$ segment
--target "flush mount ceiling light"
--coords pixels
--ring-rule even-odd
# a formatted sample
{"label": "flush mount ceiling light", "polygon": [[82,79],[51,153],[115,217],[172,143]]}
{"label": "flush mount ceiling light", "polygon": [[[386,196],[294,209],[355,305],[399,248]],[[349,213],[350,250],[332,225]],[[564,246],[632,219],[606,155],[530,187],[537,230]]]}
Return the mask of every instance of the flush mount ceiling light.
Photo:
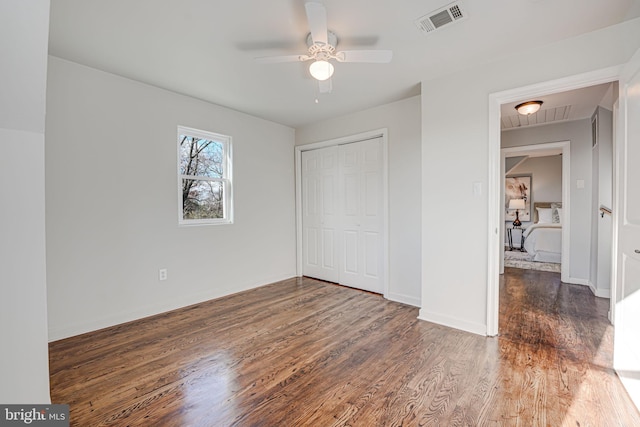
{"label": "flush mount ceiling light", "polygon": [[310,73],[316,80],[323,81],[329,79],[333,75],[334,71],[334,66],[330,62],[323,60],[318,60],[311,63],[309,69]]}
{"label": "flush mount ceiling light", "polygon": [[524,115],[530,115],[537,112],[541,107],[544,101],[537,100],[535,101],[530,101],[519,104],[515,106],[515,108],[519,114]]}

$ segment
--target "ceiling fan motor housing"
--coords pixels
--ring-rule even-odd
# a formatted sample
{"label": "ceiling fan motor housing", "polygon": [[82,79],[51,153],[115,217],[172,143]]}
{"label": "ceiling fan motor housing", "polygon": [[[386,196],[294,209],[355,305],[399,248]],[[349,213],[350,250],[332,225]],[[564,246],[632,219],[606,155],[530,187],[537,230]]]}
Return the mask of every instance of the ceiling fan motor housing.
{"label": "ceiling fan motor housing", "polygon": [[321,59],[325,60],[331,58],[335,51],[338,42],[337,37],[332,31],[327,31],[328,38],[327,36],[328,43],[326,44],[319,42],[314,42],[312,38],[312,34],[310,32],[307,36],[306,41],[308,48],[309,55],[317,59]]}

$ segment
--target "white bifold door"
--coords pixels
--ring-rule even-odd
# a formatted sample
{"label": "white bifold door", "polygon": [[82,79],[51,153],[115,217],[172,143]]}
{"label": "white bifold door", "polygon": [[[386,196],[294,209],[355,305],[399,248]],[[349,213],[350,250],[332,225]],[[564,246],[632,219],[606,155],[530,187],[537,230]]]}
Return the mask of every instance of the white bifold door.
{"label": "white bifold door", "polygon": [[302,217],[303,275],[378,293],[384,293],[383,272],[383,192],[382,137],[368,140],[302,152]]}

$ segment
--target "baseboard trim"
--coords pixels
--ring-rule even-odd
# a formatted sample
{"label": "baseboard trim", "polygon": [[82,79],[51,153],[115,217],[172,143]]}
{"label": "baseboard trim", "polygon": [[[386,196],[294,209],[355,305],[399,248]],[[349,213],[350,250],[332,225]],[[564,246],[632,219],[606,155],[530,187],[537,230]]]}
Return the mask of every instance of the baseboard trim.
{"label": "baseboard trim", "polygon": [[59,328],[50,328],[48,340],[51,342],[87,333],[152,316],[211,300],[231,295],[280,281],[296,277],[295,272],[287,275],[264,279],[264,281],[241,284],[231,292],[219,292],[211,291],[187,295],[170,301],[158,304],[146,306],[134,311],[116,313],[102,318],[74,324]]}
{"label": "baseboard trim", "polygon": [[584,286],[589,286],[591,285],[589,281],[590,280],[585,279],[570,277],[565,280],[563,280],[563,282],[571,284],[583,285]]}
{"label": "baseboard trim", "polygon": [[635,405],[640,408],[640,378],[637,377],[638,373],[634,371],[622,371],[616,370],[616,372],[627,393]]}
{"label": "baseboard trim", "polygon": [[487,334],[487,326],[483,324],[480,324],[436,313],[431,313],[421,309],[419,313],[418,319],[438,324],[444,326],[479,335],[486,336]]}
{"label": "baseboard trim", "polygon": [[596,297],[603,298],[610,298],[610,289],[598,289],[590,280],[571,277],[564,281],[566,283],[579,285],[583,286],[587,286]]}
{"label": "baseboard trim", "polygon": [[601,298],[610,298],[610,289],[598,289],[590,280],[588,285],[591,291],[594,295],[595,296]]}
{"label": "baseboard trim", "polygon": [[420,308],[421,306],[421,300],[415,297],[403,294],[393,293],[389,293],[384,297],[391,301],[398,302],[404,304],[409,305]]}

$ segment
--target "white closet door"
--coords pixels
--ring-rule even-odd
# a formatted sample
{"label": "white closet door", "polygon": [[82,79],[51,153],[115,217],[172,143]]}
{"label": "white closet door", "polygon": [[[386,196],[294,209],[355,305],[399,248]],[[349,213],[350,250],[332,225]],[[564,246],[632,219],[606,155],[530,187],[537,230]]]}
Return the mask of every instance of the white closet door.
{"label": "white closet door", "polygon": [[340,271],[339,282],[344,285],[379,293],[383,293],[383,259],[382,236],[383,224],[382,189],[382,138],[375,139],[339,146],[339,186],[340,232],[341,243],[338,249]]}
{"label": "white closet door", "polygon": [[369,140],[302,152],[302,219],[303,275],[383,294],[383,222],[382,137]]}
{"label": "white closet door", "polygon": [[338,233],[336,204],[337,199],[338,163],[338,147],[330,147],[321,149],[302,152],[302,178],[303,270],[303,275],[333,282],[339,282],[338,258],[336,250]]}

